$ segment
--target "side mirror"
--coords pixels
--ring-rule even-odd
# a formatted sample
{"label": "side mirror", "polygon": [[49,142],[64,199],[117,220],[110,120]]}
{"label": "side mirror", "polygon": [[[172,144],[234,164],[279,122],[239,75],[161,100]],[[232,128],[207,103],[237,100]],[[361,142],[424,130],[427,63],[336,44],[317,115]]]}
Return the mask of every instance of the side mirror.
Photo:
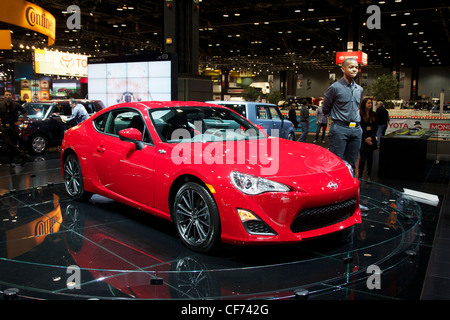
{"label": "side mirror", "polygon": [[135,144],[137,150],[141,150],[145,147],[142,141],[142,133],[138,130],[134,128],[128,128],[126,129],[120,130],[118,133],[121,141],[130,142]]}

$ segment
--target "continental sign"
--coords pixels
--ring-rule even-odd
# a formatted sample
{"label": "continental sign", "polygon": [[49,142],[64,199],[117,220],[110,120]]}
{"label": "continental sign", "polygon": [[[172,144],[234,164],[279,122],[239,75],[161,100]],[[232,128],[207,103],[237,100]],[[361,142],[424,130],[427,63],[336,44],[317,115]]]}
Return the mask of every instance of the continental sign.
{"label": "continental sign", "polygon": [[0,0],[0,21],[6,23],[11,24],[31,30],[48,36],[48,45],[53,45],[55,41],[56,23],[54,16],[42,8],[29,2],[21,0]]}

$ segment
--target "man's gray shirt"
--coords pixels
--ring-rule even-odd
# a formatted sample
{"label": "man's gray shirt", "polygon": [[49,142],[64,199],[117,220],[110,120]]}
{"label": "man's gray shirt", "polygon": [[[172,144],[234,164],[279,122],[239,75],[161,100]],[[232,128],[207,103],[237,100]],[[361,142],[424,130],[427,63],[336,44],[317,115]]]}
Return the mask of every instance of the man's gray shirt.
{"label": "man's gray shirt", "polygon": [[323,107],[319,107],[317,110],[316,115],[318,123],[327,123],[328,121],[328,117],[323,114]]}
{"label": "man's gray shirt", "polygon": [[349,85],[345,80],[343,76],[342,78],[331,85],[324,94],[324,99],[322,107],[324,115],[326,116],[330,115],[332,120],[336,120],[348,122],[360,122],[359,106],[363,93],[363,88],[353,81]]}
{"label": "man's gray shirt", "polygon": [[89,114],[87,112],[85,108],[82,104],[77,104],[72,110],[72,120],[73,118],[77,125],[78,124],[79,124],[88,118],[89,118]]}

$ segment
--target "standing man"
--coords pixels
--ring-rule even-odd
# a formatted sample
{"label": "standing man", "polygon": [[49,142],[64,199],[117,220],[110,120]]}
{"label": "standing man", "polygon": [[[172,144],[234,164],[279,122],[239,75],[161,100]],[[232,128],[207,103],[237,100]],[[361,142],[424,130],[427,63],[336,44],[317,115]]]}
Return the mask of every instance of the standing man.
{"label": "standing man", "polygon": [[21,158],[22,165],[24,165],[29,156],[27,155],[18,148],[17,145],[19,134],[19,114],[22,114],[22,120],[26,120],[27,111],[21,105],[16,102],[12,100],[12,95],[10,91],[6,91],[4,95],[4,100],[0,104],[0,133],[9,152],[10,162],[10,166],[15,167],[15,157],[17,156]]}
{"label": "standing man", "polygon": [[328,117],[326,116],[324,116],[322,106],[321,106],[317,109],[316,118],[316,122],[317,126],[316,137],[314,141],[315,144],[319,139],[319,135],[321,128],[322,130],[322,139],[321,137],[322,143],[325,143],[325,136],[326,130],[328,123]]}
{"label": "standing man", "polygon": [[300,138],[297,140],[300,142],[306,142],[306,140],[309,130],[309,115],[308,102],[305,98],[302,102],[302,107],[300,111],[300,123],[302,131]]}
{"label": "standing man", "polygon": [[288,118],[293,124],[296,130],[298,127],[298,122],[297,118],[296,111],[297,104],[295,103],[294,103],[290,105],[288,114]]}
{"label": "standing man", "polygon": [[381,140],[381,136],[384,136],[387,128],[387,126],[390,120],[389,115],[389,113],[385,107],[383,101],[377,101],[376,108],[376,118],[378,127],[376,135],[377,135],[378,144],[380,144]]}
{"label": "standing man", "polygon": [[330,127],[329,138],[329,150],[350,164],[356,172],[356,167],[362,136],[362,129],[360,125],[361,118],[359,111],[359,105],[361,101],[363,93],[363,88],[355,83],[354,79],[358,73],[358,62],[353,58],[348,58],[343,61],[342,67],[343,77],[331,85],[324,94],[323,109],[324,116],[330,116],[332,122]]}

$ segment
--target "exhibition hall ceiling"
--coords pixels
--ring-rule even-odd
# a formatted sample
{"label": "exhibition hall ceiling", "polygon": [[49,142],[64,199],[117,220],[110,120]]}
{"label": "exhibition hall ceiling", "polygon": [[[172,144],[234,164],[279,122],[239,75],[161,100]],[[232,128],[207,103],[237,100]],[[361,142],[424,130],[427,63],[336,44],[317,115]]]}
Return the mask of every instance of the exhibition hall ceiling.
{"label": "exhibition hall ceiling", "polygon": [[[199,0],[199,63],[203,66],[230,68],[253,68],[265,72],[303,68],[329,68],[335,65],[336,52],[346,51],[349,29],[360,41],[362,50],[368,54],[369,66],[377,67],[384,66],[395,70],[402,66],[433,66],[448,65],[450,61],[448,50],[450,40],[449,9],[448,1],[440,0],[417,1],[399,0],[370,1],[364,0],[326,0],[320,1],[268,0],[262,1],[240,0]],[[76,53],[84,53],[97,56],[154,52],[163,51],[163,7],[166,1],[94,0],[37,0],[32,2],[53,14],[57,20],[56,41],[51,48]],[[0,29],[11,28],[13,50],[3,51],[1,55],[3,62],[31,60],[31,47],[44,48],[47,44],[47,37],[24,29],[0,23]],[[69,5],[78,5],[81,10],[81,29],[68,30],[66,23],[71,13],[66,12]],[[367,11],[372,4],[380,11]]]}

